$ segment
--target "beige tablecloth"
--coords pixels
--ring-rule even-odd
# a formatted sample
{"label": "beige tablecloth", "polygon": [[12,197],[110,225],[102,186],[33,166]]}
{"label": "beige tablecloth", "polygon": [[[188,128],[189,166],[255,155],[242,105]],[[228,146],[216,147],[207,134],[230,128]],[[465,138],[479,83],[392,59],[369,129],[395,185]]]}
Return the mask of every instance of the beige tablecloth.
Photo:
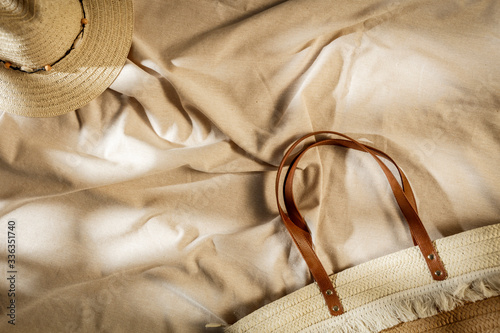
{"label": "beige tablecloth", "polygon": [[[433,239],[500,221],[500,2],[493,0],[396,1],[386,0],[342,1],[204,0],[136,0],[133,44],[125,67],[108,91],[83,108],[59,117],[38,120],[0,113],[0,332],[203,332],[207,323],[230,324],[266,304],[312,282],[308,270],[279,218],[274,193],[276,170],[285,149],[300,135],[319,130],[338,130],[381,149],[393,157],[407,173],[415,192],[422,220]],[[374,162],[361,153],[325,146],[309,154],[296,175],[296,197],[314,235],[317,252],[330,273],[412,246],[411,238],[384,177]],[[15,326],[9,322],[8,227],[14,225],[16,243]]]}

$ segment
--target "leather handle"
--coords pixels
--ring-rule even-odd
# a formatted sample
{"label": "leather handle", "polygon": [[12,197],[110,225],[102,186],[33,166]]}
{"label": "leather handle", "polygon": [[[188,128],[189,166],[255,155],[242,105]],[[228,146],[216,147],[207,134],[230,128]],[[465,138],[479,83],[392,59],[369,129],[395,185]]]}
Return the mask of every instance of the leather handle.
{"label": "leather handle", "polygon": [[[284,201],[287,213],[296,224],[305,230],[307,230],[306,222],[300,213],[295,202],[293,192],[293,176],[297,165],[296,161],[300,160],[307,150],[320,145],[336,145],[363,151],[363,150],[351,141],[342,139],[327,139],[315,143],[302,150],[299,155],[296,156],[290,166],[290,168],[285,177],[285,179],[291,178],[289,180],[284,182]],[[410,184],[404,172],[389,155],[373,147],[363,144],[367,148],[377,155],[385,158],[391,162],[397,169],[402,182],[402,188],[414,210],[418,213],[415,198]],[[414,245],[418,245],[412,232],[412,238]],[[410,229],[411,232],[414,231]]]}
{"label": "leather handle", "polygon": [[[308,149],[321,145],[338,145],[363,151],[370,154],[377,162],[382,169],[388,180],[397,202],[408,224],[414,241],[422,253],[433,278],[437,280],[443,280],[447,278],[447,273],[418,215],[414,196],[406,176],[393,160],[386,154],[375,148],[366,146],[343,134],[331,131],[321,131],[308,134],[297,140],[288,150],[285,154],[278,169],[275,189],[279,213],[294,242],[308,265],[312,275],[319,287],[327,305],[329,312],[333,315],[339,315],[344,312],[341,302],[329,277],[313,249],[312,239],[309,231],[293,200],[292,183],[294,173],[300,159]],[[292,162],[285,177],[284,194],[287,199],[288,206],[292,208],[293,215],[287,215],[280,204],[279,195],[279,181],[286,161],[296,147],[307,138],[320,134],[332,134],[340,136],[348,140],[327,139],[312,144],[301,151]],[[388,167],[379,159],[377,155],[385,157],[395,164],[401,176],[405,190],[401,187]]]}

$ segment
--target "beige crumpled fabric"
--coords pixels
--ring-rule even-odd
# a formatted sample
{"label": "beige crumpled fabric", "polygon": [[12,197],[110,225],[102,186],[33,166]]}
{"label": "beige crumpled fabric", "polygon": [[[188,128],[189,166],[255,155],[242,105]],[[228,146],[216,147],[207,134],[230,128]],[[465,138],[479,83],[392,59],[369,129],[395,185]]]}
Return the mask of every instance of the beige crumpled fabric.
{"label": "beige crumpled fabric", "polygon": [[[230,324],[258,308],[311,282],[308,269],[280,221],[273,192],[277,167],[286,147],[301,135],[318,130],[332,130],[345,133],[389,153],[407,173],[416,194],[420,215],[432,239],[500,221],[500,110],[499,26],[500,4],[496,0],[394,1],[243,0],[235,1],[135,1],[134,41],[127,62],[117,80],[105,93],[81,109],[59,117],[39,119],[0,114],[0,332],[203,332],[207,323]],[[296,176],[295,195],[314,235],[317,251],[328,272],[335,272],[413,245],[384,176],[364,154],[326,146],[306,157]],[[9,238],[15,240],[15,274],[7,264]],[[15,299],[15,325],[9,324],[10,300]],[[12,286],[10,275],[14,275],[15,297],[8,296]]]}

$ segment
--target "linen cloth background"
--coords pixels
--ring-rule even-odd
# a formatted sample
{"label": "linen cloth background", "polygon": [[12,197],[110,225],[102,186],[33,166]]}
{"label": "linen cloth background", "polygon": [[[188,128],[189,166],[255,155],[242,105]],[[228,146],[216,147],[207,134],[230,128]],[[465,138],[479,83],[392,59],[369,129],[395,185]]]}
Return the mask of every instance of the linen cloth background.
{"label": "linen cloth background", "polygon": [[[416,194],[421,217],[433,240],[500,220],[500,67],[500,3],[495,0],[392,1],[380,0],[349,1],[193,0],[135,1],[134,39],[126,65],[110,89],[83,108],[56,118],[32,119],[1,113],[0,118],[0,332],[202,332],[206,323],[230,324],[260,307],[311,282],[307,267],[292,243],[278,215],[274,195],[275,170],[287,146],[299,136],[315,130],[334,130],[349,134],[387,152],[405,169]],[[294,184],[298,203],[309,223],[320,258],[331,273],[413,245],[383,174],[367,155],[338,148],[324,147],[308,154]],[[7,226],[10,219],[16,222],[16,326],[8,325]]]}

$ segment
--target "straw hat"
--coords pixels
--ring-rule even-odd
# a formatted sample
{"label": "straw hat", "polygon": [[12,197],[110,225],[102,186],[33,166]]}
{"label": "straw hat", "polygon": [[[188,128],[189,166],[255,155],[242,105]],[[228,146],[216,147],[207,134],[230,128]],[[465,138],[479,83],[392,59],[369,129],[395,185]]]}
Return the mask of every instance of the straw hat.
{"label": "straw hat", "polygon": [[0,111],[33,117],[46,117],[60,115],[74,110],[86,104],[99,95],[114,81],[124,64],[131,44],[133,27],[133,5],[131,0],[0,0]]}

